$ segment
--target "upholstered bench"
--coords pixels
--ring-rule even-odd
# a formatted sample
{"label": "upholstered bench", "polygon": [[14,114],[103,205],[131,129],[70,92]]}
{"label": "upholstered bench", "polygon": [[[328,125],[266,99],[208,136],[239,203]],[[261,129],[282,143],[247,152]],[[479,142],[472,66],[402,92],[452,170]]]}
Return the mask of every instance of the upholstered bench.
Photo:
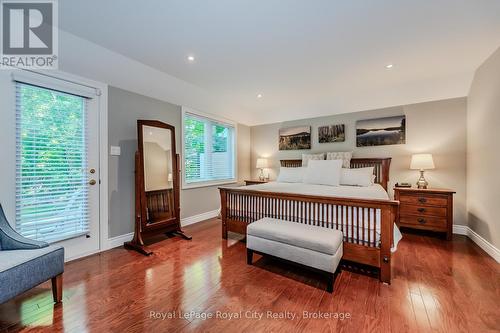
{"label": "upholstered bench", "polygon": [[247,230],[247,263],[252,265],[253,253],[264,255],[268,255],[282,259],[326,273],[328,280],[327,290],[333,293],[333,286],[339,267],[339,263],[343,254],[343,233],[337,230],[271,218],[263,218],[248,225]]}

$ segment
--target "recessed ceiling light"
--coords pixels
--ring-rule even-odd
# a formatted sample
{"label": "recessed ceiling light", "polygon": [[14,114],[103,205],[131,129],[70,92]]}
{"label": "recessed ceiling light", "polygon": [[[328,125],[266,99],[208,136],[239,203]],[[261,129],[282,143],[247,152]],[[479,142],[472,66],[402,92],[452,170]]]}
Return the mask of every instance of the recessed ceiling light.
{"label": "recessed ceiling light", "polygon": [[187,58],[187,59],[189,62],[193,62],[195,59],[195,57],[191,55],[190,54]]}
{"label": "recessed ceiling light", "polygon": [[387,69],[392,69],[393,68],[393,64],[388,64],[384,67]]}
{"label": "recessed ceiling light", "polygon": [[259,93],[258,95],[257,93],[257,98],[259,99],[263,97],[263,95]]}

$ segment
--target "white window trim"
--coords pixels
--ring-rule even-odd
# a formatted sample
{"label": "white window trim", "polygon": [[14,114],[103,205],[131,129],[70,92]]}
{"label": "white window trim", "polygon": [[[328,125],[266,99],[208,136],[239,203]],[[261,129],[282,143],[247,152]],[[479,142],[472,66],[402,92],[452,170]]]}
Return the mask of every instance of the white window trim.
{"label": "white window trim", "polygon": [[[199,111],[182,105],[181,126],[181,141],[182,145],[181,150],[181,159],[182,163],[180,169],[182,184],[182,189],[189,189],[221,185],[233,184],[237,183],[238,177],[238,136],[237,123],[233,121],[217,116]],[[186,113],[192,114],[230,125],[234,127],[234,136],[233,140],[234,144],[234,158],[233,162],[234,172],[234,177],[230,179],[219,180],[190,183],[186,182],[184,169],[185,167],[185,138],[184,134],[185,122],[185,117]]]}

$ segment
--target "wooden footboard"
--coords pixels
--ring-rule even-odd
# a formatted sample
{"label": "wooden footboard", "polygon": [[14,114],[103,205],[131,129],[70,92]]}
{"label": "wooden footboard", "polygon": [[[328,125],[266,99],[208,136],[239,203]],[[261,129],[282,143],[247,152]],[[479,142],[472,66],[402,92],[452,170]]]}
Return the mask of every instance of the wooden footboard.
{"label": "wooden footboard", "polygon": [[257,191],[243,188],[220,188],[222,227],[222,237],[227,238],[228,231],[246,234],[246,228],[248,224],[264,217],[270,217],[300,223],[341,230],[344,235],[344,252],[343,259],[380,268],[380,278],[382,282],[390,283],[391,275],[391,248],[393,241],[393,231],[398,202],[391,200],[376,200],[330,197]]}

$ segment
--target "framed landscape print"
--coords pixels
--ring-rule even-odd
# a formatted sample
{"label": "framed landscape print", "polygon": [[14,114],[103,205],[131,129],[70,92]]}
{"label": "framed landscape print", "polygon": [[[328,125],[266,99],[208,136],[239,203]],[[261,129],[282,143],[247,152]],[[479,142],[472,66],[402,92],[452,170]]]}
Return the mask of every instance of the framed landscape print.
{"label": "framed landscape print", "polygon": [[279,150],[290,150],[311,149],[311,126],[299,126],[301,127],[285,128],[279,130]]}
{"label": "framed landscape print", "polygon": [[397,116],[373,119],[363,120],[357,121],[356,126],[356,143],[357,147],[374,146],[386,145],[405,144],[406,142],[406,119],[404,115],[402,116]]}
{"label": "framed landscape print", "polygon": [[345,126],[344,124],[340,124],[338,125],[332,125],[322,126],[318,127],[318,139],[319,143],[323,143],[344,142],[345,140]]}

